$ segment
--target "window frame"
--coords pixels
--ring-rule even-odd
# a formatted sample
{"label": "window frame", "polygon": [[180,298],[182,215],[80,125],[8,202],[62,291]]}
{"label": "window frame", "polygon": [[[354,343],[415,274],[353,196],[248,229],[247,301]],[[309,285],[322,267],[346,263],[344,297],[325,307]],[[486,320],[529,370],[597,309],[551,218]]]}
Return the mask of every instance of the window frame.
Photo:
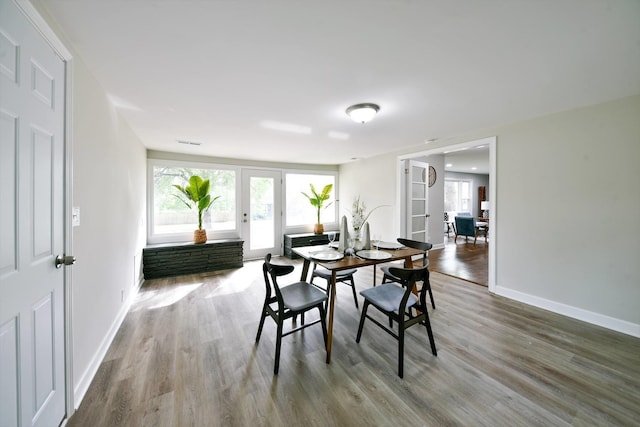
{"label": "window frame", "polygon": [[326,230],[338,229],[339,219],[339,200],[336,195],[339,194],[339,175],[338,171],[317,170],[309,169],[283,169],[283,211],[282,226],[283,234],[288,234],[309,233],[313,232],[314,221],[308,224],[287,226],[287,177],[289,174],[302,175],[325,175],[334,177],[334,186],[331,193],[332,197],[332,204],[328,209],[334,209],[334,221],[330,222],[323,221]]}
{"label": "window frame", "polygon": [[[446,197],[447,193],[446,188],[446,182],[453,182],[457,183],[458,189],[457,193],[458,197],[456,202],[457,208],[460,208],[460,203],[462,199],[460,195],[461,193],[461,185],[463,182],[469,184],[469,199],[468,197],[469,205],[469,210],[459,209],[454,209],[449,212],[469,212],[473,215],[473,185],[474,183],[472,179],[461,178],[453,177],[445,177],[445,187],[444,196]],[[445,211],[446,209],[446,199],[445,202]]]}
{"label": "window frame", "polygon": [[[287,175],[291,174],[302,175],[326,175],[334,177],[334,187],[331,194],[333,203],[328,209],[333,209],[335,221],[331,222],[322,222],[327,230],[338,230],[339,218],[339,200],[337,196],[339,192],[339,171],[333,170],[304,168],[306,169],[299,169],[265,166],[236,165],[216,162],[212,163],[199,161],[174,160],[155,158],[147,158],[147,244],[182,243],[188,243],[193,241],[193,232],[165,233],[154,233],[154,210],[155,206],[154,167],[158,166],[209,169],[221,169],[234,171],[236,175],[236,186],[235,190],[236,206],[235,229],[223,231],[215,230],[207,230],[209,236],[219,239],[225,239],[242,238],[242,228],[241,224],[243,208],[242,201],[242,173],[244,169],[254,169],[258,168],[278,170],[282,173],[282,199],[281,234],[312,233],[314,222],[312,218],[308,224],[292,226],[287,226]],[[197,221],[194,216],[194,231],[197,227]]]}
{"label": "window frame", "polygon": [[[208,236],[215,236],[215,239],[227,239],[240,237],[240,224],[241,194],[240,192],[241,168],[237,166],[217,163],[196,162],[147,158],[147,244],[178,243],[185,243],[193,241],[193,232],[155,233],[154,211],[155,205],[154,170],[155,166],[178,167],[197,169],[213,169],[234,171],[236,180],[235,187],[236,210],[235,215],[235,228],[223,231],[207,229]],[[197,220],[194,215],[194,230],[197,229]]]}

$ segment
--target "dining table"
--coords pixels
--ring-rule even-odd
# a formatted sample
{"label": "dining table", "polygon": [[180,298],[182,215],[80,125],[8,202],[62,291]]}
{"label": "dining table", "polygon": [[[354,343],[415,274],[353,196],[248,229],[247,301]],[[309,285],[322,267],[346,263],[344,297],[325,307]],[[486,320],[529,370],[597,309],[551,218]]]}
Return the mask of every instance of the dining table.
{"label": "dining table", "polygon": [[375,287],[377,265],[394,261],[403,260],[405,268],[413,268],[413,256],[423,256],[424,251],[407,247],[391,242],[379,242],[377,249],[356,251],[351,254],[345,254],[330,245],[296,247],[291,250],[303,259],[303,266],[300,280],[306,282],[309,273],[311,261],[331,271],[327,328],[326,363],[330,363],[331,359],[333,324],[335,305],[336,283],[336,274],[343,270],[373,266],[374,270],[373,283]]}

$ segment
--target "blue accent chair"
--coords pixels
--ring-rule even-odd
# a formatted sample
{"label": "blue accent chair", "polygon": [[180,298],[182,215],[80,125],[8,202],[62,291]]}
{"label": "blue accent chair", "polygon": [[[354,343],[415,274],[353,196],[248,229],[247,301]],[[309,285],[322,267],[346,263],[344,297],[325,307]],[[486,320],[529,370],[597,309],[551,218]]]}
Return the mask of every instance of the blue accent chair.
{"label": "blue accent chair", "polygon": [[478,236],[485,236],[485,243],[487,240],[487,232],[488,227],[485,225],[479,226],[477,225],[475,217],[467,216],[455,216],[455,235],[454,242],[457,242],[457,236],[464,236],[466,241],[470,237],[474,237],[474,246]]}

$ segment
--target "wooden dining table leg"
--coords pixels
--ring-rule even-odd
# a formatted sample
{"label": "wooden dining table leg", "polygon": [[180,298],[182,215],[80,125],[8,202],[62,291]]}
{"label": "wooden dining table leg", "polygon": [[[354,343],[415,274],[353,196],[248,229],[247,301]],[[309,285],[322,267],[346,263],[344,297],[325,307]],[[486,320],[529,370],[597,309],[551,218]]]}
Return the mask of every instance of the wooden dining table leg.
{"label": "wooden dining table leg", "polygon": [[329,364],[331,360],[332,338],[333,325],[334,313],[334,307],[336,288],[336,271],[332,270],[330,289],[329,302],[329,316],[327,328],[327,347],[326,345],[327,352],[326,359],[326,363]]}
{"label": "wooden dining table leg", "polygon": [[305,258],[303,264],[301,276],[301,281],[306,282],[309,270],[310,264],[310,260]]}

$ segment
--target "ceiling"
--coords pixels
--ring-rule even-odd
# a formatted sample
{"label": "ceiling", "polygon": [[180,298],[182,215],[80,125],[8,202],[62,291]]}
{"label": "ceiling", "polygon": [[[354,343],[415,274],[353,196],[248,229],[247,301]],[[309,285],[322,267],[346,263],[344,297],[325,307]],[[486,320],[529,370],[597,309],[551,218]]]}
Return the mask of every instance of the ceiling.
{"label": "ceiling", "polygon": [[483,174],[489,175],[490,171],[489,145],[482,145],[481,146],[468,148],[444,153],[444,157],[445,171],[466,173]]}
{"label": "ceiling", "polygon": [[[94,76],[146,147],[158,150],[228,158],[315,164],[339,164],[407,148],[422,150],[425,142],[640,93],[640,2],[636,0],[455,0],[322,0],[235,0],[32,0],[39,10],[53,18],[67,42]],[[348,105],[371,101],[381,106],[377,117],[367,124],[355,124],[344,114]],[[199,144],[179,144],[177,140]]]}

